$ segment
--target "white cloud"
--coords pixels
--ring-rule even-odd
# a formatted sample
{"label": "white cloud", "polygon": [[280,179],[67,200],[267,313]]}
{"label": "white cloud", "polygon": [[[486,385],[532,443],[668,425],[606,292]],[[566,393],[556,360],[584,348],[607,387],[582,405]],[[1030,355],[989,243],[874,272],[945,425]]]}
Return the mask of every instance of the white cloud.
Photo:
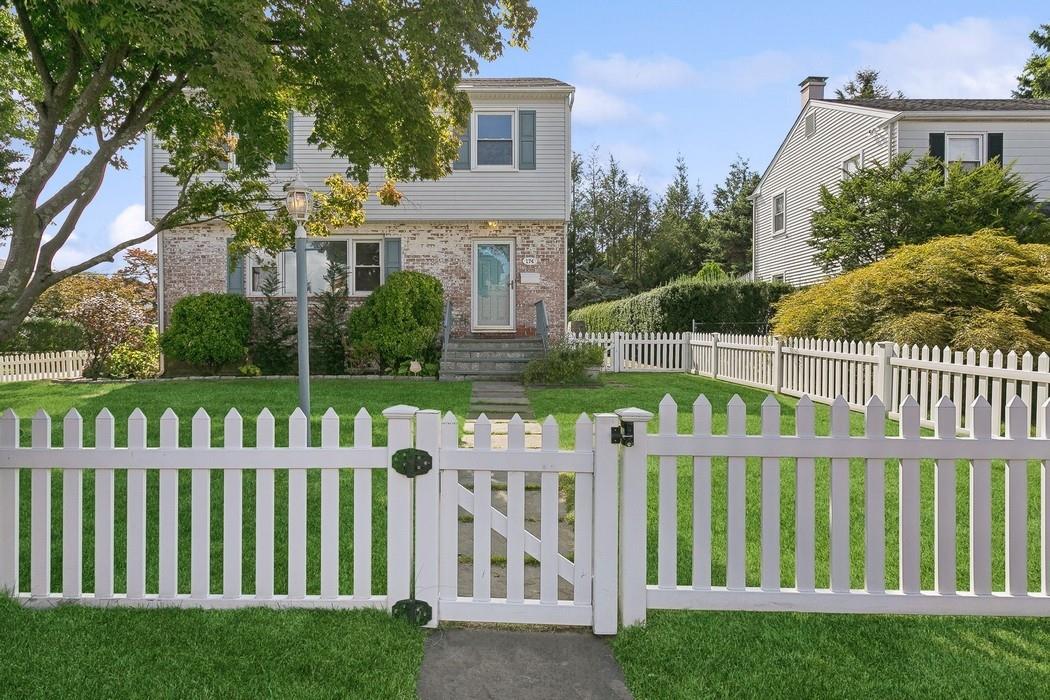
{"label": "white cloud", "polygon": [[143,204],[133,204],[122,210],[110,224],[108,230],[110,243],[116,244],[144,234],[151,230],[151,226],[145,219],[145,210]]}
{"label": "white cloud", "polygon": [[694,80],[695,73],[691,66],[682,60],[666,55],[630,58],[621,53],[615,53],[603,58],[596,58],[585,52],[576,55],[573,60],[575,72],[583,80],[621,91],[663,89],[687,86]]}
{"label": "white cloud", "polygon": [[767,50],[753,54],[720,60],[704,67],[699,76],[699,83],[705,87],[735,92],[750,92],[769,85],[781,85],[795,82],[808,71],[807,65],[817,64],[825,60],[809,53],[791,54],[781,51]]}
{"label": "white cloud", "polygon": [[573,117],[574,123],[585,125],[594,125],[608,123],[632,121],[641,121],[650,125],[660,125],[666,122],[666,116],[659,112],[646,111],[625,99],[600,88],[585,86],[577,86],[573,106]]}
{"label": "white cloud", "polygon": [[869,66],[880,71],[880,78],[892,88],[902,90],[907,97],[942,98],[1009,98],[1011,89],[1016,86],[1016,77],[1030,51],[1027,35],[1030,30],[1026,23],[1016,20],[999,20],[971,17],[928,27],[912,23],[896,38],[884,43],[861,41],[852,44],[859,56],[858,67]]}

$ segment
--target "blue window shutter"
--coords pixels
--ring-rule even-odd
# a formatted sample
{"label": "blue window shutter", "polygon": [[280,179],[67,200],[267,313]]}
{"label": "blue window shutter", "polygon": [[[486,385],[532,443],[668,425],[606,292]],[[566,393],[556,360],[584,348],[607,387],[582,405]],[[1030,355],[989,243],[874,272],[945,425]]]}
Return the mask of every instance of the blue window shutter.
{"label": "blue window shutter", "polygon": [[287,116],[287,138],[288,138],[285,156],[283,160],[275,163],[275,168],[282,170],[291,170],[294,166],[293,154],[294,128],[294,113],[290,110]]}
{"label": "blue window shutter", "polygon": [[987,133],[987,163],[997,159],[1001,166],[1004,161],[1003,133]]}
{"label": "blue window shutter", "polygon": [[536,110],[521,110],[519,114],[519,169],[526,170],[536,170]]}
{"label": "blue window shutter", "polygon": [[942,161],[944,161],[946,156],[945,135],[942,131],[941,133],[929,133],[929,155]]}
{"label": "blue window shutter", "polygon": [[[241,295],[245,294],[245,256],[235,256],[227,254],[227,293]],[[233,239],[227,239],[227,248],[232,243]]]}
{"label": "blue window shutter", "polygon": [[392,274],[401,270],[401,238],[384,238],[384,281]]}
{"label": "blue window shutter", "polygon": [[461,142],[457,158],[454,162],[452,166],[454,170],[470,170],[471,166],[471,153],[470,149],[471,145],[470,120],[469,116],[466,126],[461,135]]}

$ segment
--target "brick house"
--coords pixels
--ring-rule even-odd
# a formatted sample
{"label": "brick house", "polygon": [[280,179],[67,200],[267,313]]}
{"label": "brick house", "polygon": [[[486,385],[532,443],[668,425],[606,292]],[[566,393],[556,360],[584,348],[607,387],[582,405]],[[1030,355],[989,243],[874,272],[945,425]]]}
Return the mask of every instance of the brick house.
{"label": "brick house", "polygon": [[[474,104],[469,127],[452,173],[441,180],[398,183],[403,196],[400,207],[382,207],[372,195],[366,206],[366,224],[311,243],[308,260],[310,290],[322,291],[329,261],[346,267],[351,307],[360,303],[393,272],[403,269],[425,272],[440,279],[453,308],[453,335],[494,334],[530,335],[536,331],[536,303],[543,300],[551,330],[564,327],[566,315],[566,228],[570,209],[571,115],[574,87],[548,78],[471,78],[460,85]],[[295,298],[294,253],[284,253],[269,261],[256,254],[230,263],[226,248],[232,232],[222,223],[171,229],[159,234],[160,322],[162,330],[175,302],[187,295],[205,292],[229,292],[259,298],[262,266],[275,263],[284,296]],[[275,181],[299,177],[310,187],[321,189],[326,176],[343,170],[346,164],[307,142],[312,126],[311,116],[295,114],[289,118],[290,146],[285,162],[273,165]],[[150,140],[146,148],[146,219],[155,222],[176,200],[174,179],[161,171],[168,155]],[[378,168],[369,174],[373,188],[383,184],[383,173]]]}

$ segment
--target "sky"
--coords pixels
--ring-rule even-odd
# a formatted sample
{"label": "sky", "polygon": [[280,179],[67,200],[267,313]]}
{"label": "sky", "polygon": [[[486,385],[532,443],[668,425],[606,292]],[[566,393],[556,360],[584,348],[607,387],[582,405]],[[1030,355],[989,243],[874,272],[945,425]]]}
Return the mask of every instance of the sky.
{"label": "sky", "polygon": [[[587,154],[595,147],[603,159],[612,153],[633,176],[658,193],[671,181],[676,155],[684,157],[692,178],[707,193],[724,178],[730,164],[739,154],[761,173],[799,111],[799,82],[807,75],[829,75],[829,94],[861,66],[879,69],[883,82],[911,97],[1009,97],[1020,69],[1033,48],[1027,34],[1050,17],[1045,3],[1013,0],[1000,2],[885,0],[875,3],[841,2],[710,2],[594,0],[533,0],[540,14],[527,51],[509,47],[498,61],[481,66],[482,77],[538,76],[559,78],[576,86],[572,134],[574,151]],[[74,263],[145,230],[143,156],[141,144],[127,154],[128,170],[111,171],[74,235],[56,259],[56,267]]]}

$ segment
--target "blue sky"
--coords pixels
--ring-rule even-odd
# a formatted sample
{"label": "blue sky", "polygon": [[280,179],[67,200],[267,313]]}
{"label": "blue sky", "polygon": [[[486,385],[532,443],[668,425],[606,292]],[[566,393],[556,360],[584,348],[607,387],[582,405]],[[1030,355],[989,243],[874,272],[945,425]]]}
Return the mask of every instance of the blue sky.
{"label": "blue sky", "polygon": [[[870,66],[881,70],[884,82],[912,97],[1008,97],[1016,75],[1032,48],[1026,35],[1039,24],[1050,20],[1044,2],[903,1],[810,3],[536,0],[539,17],[528,52],[510,48],[502,58],[481,68],[483,76],[550,76],[577,86],[573,123],[574,149],[585,153],[597,145],[603,157],[612,152],[634,176],[658,191],[671,179],[676,154],[684,155],[692,176],[708,193],[738,154],[748,158],[756,170],[763,170],[799,109],[798,82],[808,74],[830,75],[829,90],[842,84],[857,67]],[[143,158],[140,146],[128,154],[129,170],[109,173],[101,191],[56,264],[71,264],[143,229]]]}

